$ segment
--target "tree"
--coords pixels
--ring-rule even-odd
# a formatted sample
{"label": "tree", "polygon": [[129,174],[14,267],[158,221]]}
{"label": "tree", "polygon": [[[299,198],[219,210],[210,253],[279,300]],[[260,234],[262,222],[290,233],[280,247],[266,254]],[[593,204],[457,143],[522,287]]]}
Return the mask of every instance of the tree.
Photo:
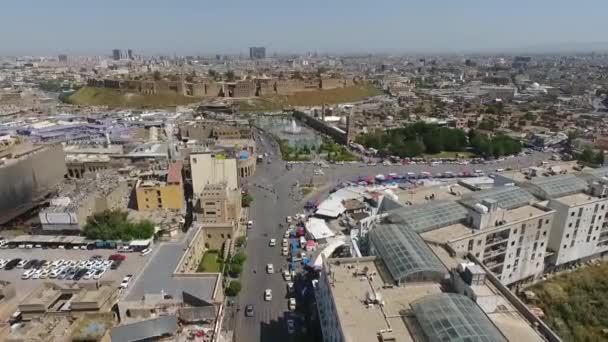
{"label": "tree", "polygon": [[604,163],[604,152],[605,151],[601,150],[599,151],[598,151],[595,157],[595,163],[598,165],[603,165]]}
{"label": "tree", "polygon": [[241,287],[242,287],[240,282],[236,280],[234,280],[230,282],[228,287],[227,287],[225,292],[227,296],[236,296],[241,291]]}
{"label": "tree", "polygon": [[128,213],[120,210],[107,210],[103,212],[95,214],[87,219],[87,223],[83,229],[83,233],[88,239],[97,240],[116,240],[129,241],[135,239],[147,239],[153,236],[155,228],[151,222],[145,220],[135,223],[128,220]]}
{"label": "tree", "polygon": [[209,70],[208,71],[208,76],[215,80],[218,80],[219,76],[220,76],[218,72],[212,69],[211,69]]}
{"label": "tree", "polygon": [[247,240],[247,237],[245,236],[240,236],[236,239],[235,243],[236,247],[241,247],[245,245]]}
{"label": "tree", "polygon": [[233,256],[232,261],[233,264],[236,264],[243,265],[247,258],[245,253],[242,251],[239,252]]}
{"label": "tree", "polygon": [[153,72],[153,78],[155,81],[159,81],[161,79],[161,75],[160,71],[157,70]]}
{"label": "tree", "polygon": [[230,276],[234,278],[238,278],[242,272],[242,270],[243,266],[241,264],[233,263],[234,264],[230,264],[230,267],[229,272]]}
{"label": "tree", "polygon": [[233,71],[231,70],[229,70],[224,74],[226,81],[231,82],[235,81],[235,75]]}
{"label": "tree", "polygon": [[295,79],[302,80],[304,79],[300,71],[296,71],[291,75],[291,79]]}
{"label": "tree", "polygon": [[249,207],[254,200],[253,196],[250,194],[248,193],[246,193],[242,195],[242,207]]}
{"label": "tree", "polygon": [[536,121],[537,117],[537,115],[531,112],[526,112],[523,117],[525,120],[530,121]]}
{"label": "tree", "polygon": [[593,163],[595,158],[595,155],[592,148],[590,147],[585,147],[583,151],[579,156],[579,160],[586,163]]}

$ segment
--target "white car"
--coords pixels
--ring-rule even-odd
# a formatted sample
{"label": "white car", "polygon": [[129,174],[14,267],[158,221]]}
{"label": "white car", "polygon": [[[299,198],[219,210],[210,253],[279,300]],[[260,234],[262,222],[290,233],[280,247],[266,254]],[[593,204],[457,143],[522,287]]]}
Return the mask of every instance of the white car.
{"label": "white car", "polygon": [[34,269],[29,269],[31,270],[27,270],[23,273],[21,278],[24,279],[28,279],[32,276],[35,271]]}
{"label": "white car", "polygon": [[41,274],[44,271],[40,269],[39,270],[35,270],[35,271],[31,276],[32,279],[39,279]]}
{"label": "white car", "polygon": [[274,269],[273,264],[267,264],[266,270],[268,274],[270,274],[274,273]]}
{"label": "white car", "polygon": [[141,253],[141,256],[144,256],[150,253],[151,253],[152,250],[149,248],[144,249]]}
{"label": "white car", "polygon": [[288,247],[289,244],[288,239],[283,239],[282,244],[283,247]]}
{"label": "white car", "polygon": [[290,237],[290,233],[291,233],[290,229],[289,229],[285,231],[284,238],[287,239]]}
{"label": "white car", "polygon": [[282,256],[288,256],[289,252],[289,251],[287,247],[283,247],[282,250]]}
{"label": "white car", "polygon": [[52,270],[49,275],[50,278],[57,278],[59,274],[63,271],[63,268],[56,268]]}
{"label": "white car", "polygon": [[100,279],[103,275],[105,273],[106,269],[105,268],[103,269],[98,270],[94,273],[93,278],[96,279]]}
{"label": "white car", "polygon": [[270,289],[266,289],[264,292],[264,300],[267,301],[271,301],[272,299],[272,290]]}
{"label": "white car", "polygon": [[253,228],[253,221],[248,221],[247,224],[247,228],[249,229]]}
{"label": "white car", "polygon": [[132,277],[132,275],[128,275],[124,277],[119,287],[122,289],[126,289],[129,285],[130,281]]}
{"label": "white car", "polygon": [[272,247],[276,246],[276,240],[275,238],[271,238],[269,242],[269,246]]}
{"label": "white car", "polygon": [[29,260],[27,259],[22,259],[17,265],[16,267],[19,268],[23,268],[28,261],[29,263]]}
{"label": "white car", "polygon": [[40,279],[45,279],[49,276],[50,272],[48,269],[43,269],[45,270],[42,270],[39,276]]}
{"label": "white car", "polygon": [[88,280],[92,278],[95,272],[95,270],[89,270],[83,277],[83,279]]}
{"label": "white car", "polygon": [[289,297],[288,307],[290,311],[294,311],[296,308],[296,302],[295,298],[291,297],[290,299]]}
{"label": "white car", "polygon": [[288,270],[284,270],[286,271],[283,271],[283,276],[284,280],[289,282],[290,280],[291,282],[292,278],[290,272]]}

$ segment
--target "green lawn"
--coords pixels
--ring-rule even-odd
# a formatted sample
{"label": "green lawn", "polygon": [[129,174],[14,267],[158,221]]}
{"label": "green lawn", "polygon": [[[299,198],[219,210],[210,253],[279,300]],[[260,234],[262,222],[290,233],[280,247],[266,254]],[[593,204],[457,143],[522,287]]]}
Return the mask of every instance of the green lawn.
{"label": "green lawn", "polygon": [[463,159],[468,159],[472,158],[476,155],[475,154],[471,152],[450,152],[444,151],[439,153],[433,154],[425,154],[424,156],[427,158],[450,158],[454,159],[458,157],[458,158]]}
{"label": "green lawn", "polygon": [[197,272],[220,272],[222,264],[218,257],[219,255],[217,251],[207,251],[204,255],[198,267]]}

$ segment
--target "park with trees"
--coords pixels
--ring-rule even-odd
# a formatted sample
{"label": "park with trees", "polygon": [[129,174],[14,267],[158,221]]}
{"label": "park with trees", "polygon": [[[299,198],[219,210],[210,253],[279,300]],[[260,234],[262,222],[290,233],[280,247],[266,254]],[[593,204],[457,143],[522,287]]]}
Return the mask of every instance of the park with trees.
{"label": "park with trees", "polygon": [[366,147],[378,150],[381,155],[393,155],[401,157],[418,157],[428,154],[437,154],[445,151],[450,152],[463,152],[468,151],[484,157],[499,157],[505,155],[521,152],[521,142],[503,135],[497,135],[493,137],[489,137],[474,130],[469,131],[468,135],[461,129],[442,127],[432,124],[427,124],[423,122],[418,122],[405,127],[388,130],[378,130],[357,136],[356,141]]}

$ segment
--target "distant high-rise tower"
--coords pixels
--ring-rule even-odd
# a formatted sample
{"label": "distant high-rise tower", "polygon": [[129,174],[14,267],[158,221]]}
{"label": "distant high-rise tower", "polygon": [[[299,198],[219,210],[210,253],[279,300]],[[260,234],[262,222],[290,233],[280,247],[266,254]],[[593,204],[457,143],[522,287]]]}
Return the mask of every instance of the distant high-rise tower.
{"label": "distant high-rise tower", "polygon": [[58,61],[61,63],[67,63],[67,59],[68,59],[67,55],[63,54],[62,55],[58,55]]}
{"label": "distant high-rise tower", "polygon": [[266,51],[265,47],[250,47],[250,59],[262,59],[266,58]]}
{"label": "distant high-rise tower", "polygon": [[113,60],[120,60],[121,58],[121,53],[120,49],[114,49],[113,52],[112,57],[113,55]]}
{"label": "distant high-rise tower", "polygon": [[127,50],[127,55],[129,60],[133,60],[134,59],[133,56],[133,51],[130,49]]}

